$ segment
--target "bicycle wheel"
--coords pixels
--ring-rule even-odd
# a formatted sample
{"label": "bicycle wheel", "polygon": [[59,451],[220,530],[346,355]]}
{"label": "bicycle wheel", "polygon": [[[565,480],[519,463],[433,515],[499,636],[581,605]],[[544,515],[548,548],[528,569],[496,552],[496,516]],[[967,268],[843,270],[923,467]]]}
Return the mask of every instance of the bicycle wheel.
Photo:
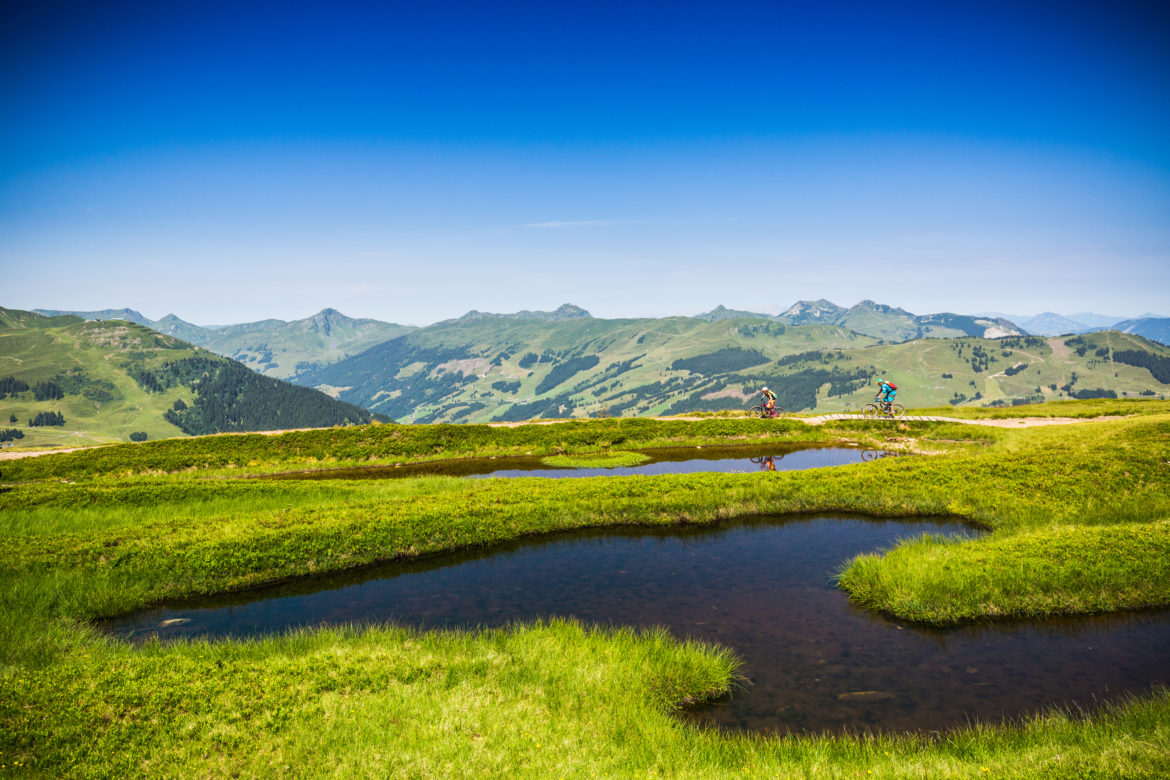
{"label": "bicycle wheel", "polygon": [[749,417],[758,418],[763,416],[764,411],[762,406],[756,406],[749,409],[748,414]]}
{"label": "bicycle wheel", "polygon": [[869,403],[862,409],[862,413],[865,418],[871,419],[876,417],[880,414],[883,414],[882,410],[874,403]]}
{"label": "bicycle wheel", "polygon": [[777,405],[773,410],[773,417],[778,419],[786,416],[787,412],[782,408]]}
{"label": "bicycle wheel", "polygon": [[905,410],[904,406],[900,404],[895,403],[891,405],[890,412],[890,416],[896,418],[900,418],[905,414]]}

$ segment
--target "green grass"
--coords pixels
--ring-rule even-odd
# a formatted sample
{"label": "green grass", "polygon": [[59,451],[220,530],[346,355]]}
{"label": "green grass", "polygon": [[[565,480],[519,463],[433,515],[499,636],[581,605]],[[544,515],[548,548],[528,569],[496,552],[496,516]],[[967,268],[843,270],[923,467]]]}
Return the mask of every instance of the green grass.
{"label": "green grass", "polygon": [[610,468],[635,466],[649,461],[650,457],[642,453],[619,451],[602,453],[583,453],[576,455],[554,455],[543,458],[542,462],[548,466],[567,468]]}
{"label": "green grass", "polygon": [[[1170,603],[1170,415],[1163,412],[1110,421],[1020,430],[922,423],[873,430],[862,425],[781,423],[770,430],[817,431],[824,441],[864,435],[946,455],[883,460],[839,468],[762,475],[704,474],[564,480],[427,478],[395,480],[290,482],[205,478],[206,470],[167,476],[160,464],[199,465],[214,449],[169,449],[195,440],[36,459],[59,464],[4,473],[14,486],[0,495],[0,764],[43,775],[475,775],[588,776],[598,775],[971,777],[1165,776],[1170,770],[1170,696],[1163,691],[1083,718],[1054,713],[1018,724],[989,724],[921,737],[771,739],[694,731],[670,715],[681,702],[717,694],[735,686],[735,660],[723,649],[678,642],[659,632],[596,630],[561,620],[483,632],[419,633],[391,627],[305,631],[255,642],[199,642],[131,648],[94,633],[84,621],[185,595],[227,591],[301,575],[578,527],[611,524],[707,523],[760,512],[852,511],[875,515],[946,515],[967,518],[993,530],[967,542],[921,537],[880,556],[842,563],[842,584],[867,607],[931,622],[1108,610]],[[545,453],[590,451],[601,438],[649,441],[743,435],[739,420],[622,426],[610,421],[505,429],[419,429],[419,439],[386,439],[415,457],[536,447]],[[307,455],[295,447],[358,446],[350,436],[414,430],[385,426],[311,433],[324,438],[216,437],[247,444],[230,454],[242,472]],[[149,456],[136,467],[129,453]]]}
{"label": "green grass", "polygon": [[481,457],[515,455],[555,455],[693,445],[833,441],[833,435],[800,422],[713,418],[696,422],[631,418],[613,418],[604,420],[572,421],[550,425],[527,425],[510,428],[481,425],[376,425],[285,433],[281,435],[233,434],[105,447],[44,458],[18,460],[5,465],[6,479],[21,481],[51,478],[80,479],[138,474],[205,472],[222,474],[267,473],[297,469],[334,468],[427,461],[455,457]]}
{"label": "green grass", "polygon": [[1009,407],[984,407],[950,406],[912,409],[907,412],[913,415],[948,416],[963,419],[1002,419],[1026,417],[1053,417],[1090,418],[1094,417],[1162,414],[1170,412],[1170,401],[1127,399],[1094,399],[1053,401]]}

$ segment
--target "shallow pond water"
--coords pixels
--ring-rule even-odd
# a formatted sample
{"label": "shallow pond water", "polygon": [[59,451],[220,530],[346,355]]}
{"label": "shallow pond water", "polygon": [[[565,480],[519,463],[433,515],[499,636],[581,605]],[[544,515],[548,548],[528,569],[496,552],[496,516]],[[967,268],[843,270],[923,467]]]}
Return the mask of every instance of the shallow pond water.
{"label": "shallow pond water", "polygon": [[529,456],[489,458],[465,458],[387,466],[377,466],[347,469],[324,469],[269,475],[273,479],[382,479],[433,475],[491,477],[539,477],[562,478],[601,476],[651,475],[705,472],[740,473],[797,470],[852,464],[889,456],[889,452],[851,447],[784,445],[763,446],[669,448],[638,451],[650,458],[646,463],[627,467],[553,467],[544,463],[541,457]]}
{"label": "shallow pond water", "polygon": [[787,733],[853,730],[936,730],[974,720],[993,721],[1031,713],[1052,705],[1088,707],[1170,681],[1170,610],[1017,624],[987,624],[943,631],[907,626],[855,608],[833,582],[833,573],[855,553],[888,547],[899,539],[924,533],[975,534],[957,523],[875,520],[847,517],[758,518],[719,526],[603,529],[533,539],[494,548],[383,566],[150,611],[104,624],[105,629],[133,640],[195,636],[256,636],[305,625],[391,621],[424,628],[492,626],[556,615],[607,625],[667,625],[675,635],[717,642],[733,649],[743,660],[746,685],[729,698],[687,714],[697,723]]}

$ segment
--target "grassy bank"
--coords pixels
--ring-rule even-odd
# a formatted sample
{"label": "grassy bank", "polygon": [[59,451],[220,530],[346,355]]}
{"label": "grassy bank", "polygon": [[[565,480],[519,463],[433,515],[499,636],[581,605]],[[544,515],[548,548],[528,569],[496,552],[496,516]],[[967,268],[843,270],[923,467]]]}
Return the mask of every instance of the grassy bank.
{"label": "grassy bank", "polygon": [[293,432],[272,436],[259,434],[225,435],[101,447],[77,452],[12,461],[3,465],[6,482],[53,478],[79,479],[137,474],[253,474],[311,468],[337,468],[417,462],[458,457],[483,457],[517,455],[539,456],[698,445],[812,442],[833,441],[833,436],[800,422],[779,420],[723,419],[689,421],[630,418],[606,419],[504,427],[480,425],[380,425]]}
{"label": "grassy bank", "polygon": [[1163,414],[1170,412],[1170,401],[1134,399],[1090,399],[1086,400],[1069,400],[1001,407],[976,407],[950,406],[908,409],[908,414],[946,416],[964,419],[1004,419],[1024,417],[1050,417],[1091,418],[1095,417]]}
{"label": "grassy bank", "polygon": [[[563,529],[604,524],[702,523],[762,512],[852,511],[880,515],[952,515],[980,522],[993,532],[963,543],[923,538],[843,566],[842,584],[867,607],[940,624],[979,617],[1082,612],[1170,603],[1170,415],[1155,414],[1022,431],[920,423],[865,432],[840,422],[809,430],[828,440],[859,435],[888,438],[890,444],[946,453],[804,472],[551,480],[465,480],[437,477],[393,481],[301,482],[208,479],[190,450],[191,474],[149,475],[172,451],[150,454],[154,467],[124,466],[120,475],[102,475],[102,451],[17,473],[0,499],[0,605],[6,617],[0,648],[0,764],[49,775],[439,775],[460,773],[577,776],[615,774],[882,776],[1158,776],[1170,771],[1170,697],[1163,693],[1083,719],[1055,715],[1009,726],[983,726],[930,737],[768,739],[695,732],[669,715],[680,702],[721,692],[734,684],[735,660],[722,650],[679,642],[655,632],[598,631],[562,621],[487,632],[424,634],[392,628],[314,631],[255,642],[194,643],[133,649],[93,633],[83,621],[178,596],[234,589],[290,577]],[[584,452],[615,435],[615,420],[521,429],[419,428],[420,443],[445,434],[444,453],[538,446]],[[703,428],[742,421],[652,424],[636,439],[681,445],[743,430]],[[277,452],[254,450],[257,472],[294,453],[282,437],[223,437],[263,440]],[[767,431],[788,441],[788,423]],[[345,438],[361,431],[311,432]]]}

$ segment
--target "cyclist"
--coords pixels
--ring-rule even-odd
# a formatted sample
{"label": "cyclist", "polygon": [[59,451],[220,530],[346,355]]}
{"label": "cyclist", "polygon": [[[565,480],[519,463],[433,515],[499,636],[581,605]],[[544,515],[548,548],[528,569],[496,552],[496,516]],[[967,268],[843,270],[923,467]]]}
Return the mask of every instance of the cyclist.
{"label": "cyclist", "polygon": [[770,391],[767,387],[763,387],[761,391],[762,395],[762,404],[766,415],[771,416],[775,415],[775,407],[776,397],[774,393]]}
{"label": "cyclist", "polygon": [[878,394],[875,399],[884,405],[885,409],[888,411],[897,391],[897,385],[888,381],[884,378],[879,378],[877,382],[878,386]]}

